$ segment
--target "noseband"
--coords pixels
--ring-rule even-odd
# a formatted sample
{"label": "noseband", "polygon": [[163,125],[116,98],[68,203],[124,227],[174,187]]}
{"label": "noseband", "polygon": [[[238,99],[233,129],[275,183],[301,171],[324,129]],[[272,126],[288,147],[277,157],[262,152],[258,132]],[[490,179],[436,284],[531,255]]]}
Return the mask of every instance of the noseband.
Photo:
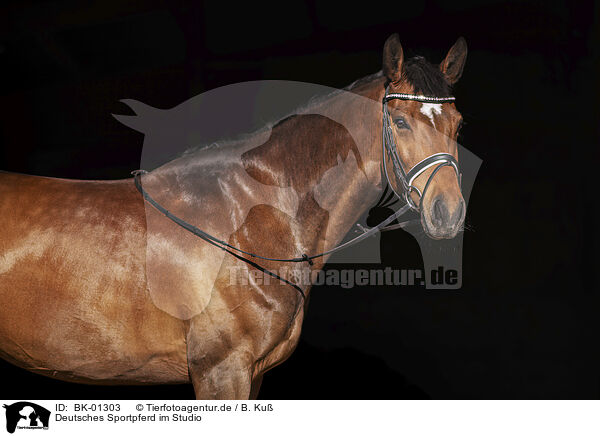
{"label": "noseband", "polygon": [[[420,211],[424,197],[430,184],[434,177],[441,168],[445,166],[452,166],[457,174],[458,180],[460,185],[461,176],[457,161],[450,153],[436,153],[422,160],[412,167],[410,170],[406,171],[398,154],[396,145],[394,139],[387,102],[394,99],[417,101],[427,103],[438,103],[453,102],[456,97],[433,97],[420,95],[400,93],[388,93],[387,87],[382,104],[383,115],[382,138],[383,167],[386,179],[393,192],[400,198],[403,198],[410,207],[416,211]],[[386,152],[392,162],[394,174],[401,183],[403,190],[402,195],[398,194],[391,183],[388,173],[386,160]],[[429,177],[422,192],[412,183],[429,168],[437,165]],[[420,199],[417,207],[411,196],[412,191],[417,193]]]}

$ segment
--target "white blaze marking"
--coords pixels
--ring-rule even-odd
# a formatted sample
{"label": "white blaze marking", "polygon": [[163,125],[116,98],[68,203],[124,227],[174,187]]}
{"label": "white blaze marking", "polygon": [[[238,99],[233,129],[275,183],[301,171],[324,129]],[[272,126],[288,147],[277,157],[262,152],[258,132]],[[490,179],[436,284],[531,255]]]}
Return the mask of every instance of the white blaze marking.
{"label": "white blaze marking", "polygon": [[440,104],[428,103],[422,103],[421,107],[420,112],[426,116],[430,119],[435,128],[435,124],[433,115],[436,114],[441,114],[442,109],[442,105]]}

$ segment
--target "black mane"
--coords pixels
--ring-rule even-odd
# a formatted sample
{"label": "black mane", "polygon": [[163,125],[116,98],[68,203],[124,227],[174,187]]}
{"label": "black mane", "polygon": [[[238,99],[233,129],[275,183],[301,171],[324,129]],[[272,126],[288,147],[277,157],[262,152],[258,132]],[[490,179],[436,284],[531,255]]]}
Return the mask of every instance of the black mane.
{"label": "black mane", "polygon": [[416,93],[428,96],[439,97],[447,97],[451,96],[451,88],[444,76],[437,66],[431,64],[423,56],[416,56],[406,60],[402,66],[402,78],[413,86]]}

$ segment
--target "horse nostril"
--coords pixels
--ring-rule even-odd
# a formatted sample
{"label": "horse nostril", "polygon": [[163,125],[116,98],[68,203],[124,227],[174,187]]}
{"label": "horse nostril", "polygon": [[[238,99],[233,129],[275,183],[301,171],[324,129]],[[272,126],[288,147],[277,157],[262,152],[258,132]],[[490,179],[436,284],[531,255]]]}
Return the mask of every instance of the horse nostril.
{"label": "horse nostril", "polygon": [[442,199],[438,197],[438,198],[434,200],[432,211],[432,220],[433,224],[437,227],[441,226],[448,221],[449,213],[445,203]]}

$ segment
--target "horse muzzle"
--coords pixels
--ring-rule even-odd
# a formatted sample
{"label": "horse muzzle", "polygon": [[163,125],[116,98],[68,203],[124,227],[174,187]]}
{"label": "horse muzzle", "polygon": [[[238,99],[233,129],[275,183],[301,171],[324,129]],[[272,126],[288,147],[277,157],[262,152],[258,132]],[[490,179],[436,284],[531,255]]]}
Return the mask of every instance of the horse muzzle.
{"label": "horse muzzle", "polygon": [[424,208],[421,214],[421,219],[424,230],[432,239],[453,239],[462,228],[464,222],[466,207],[464,200],[462,196],[454,200],[449,199],[443,195],[438,195]]}

